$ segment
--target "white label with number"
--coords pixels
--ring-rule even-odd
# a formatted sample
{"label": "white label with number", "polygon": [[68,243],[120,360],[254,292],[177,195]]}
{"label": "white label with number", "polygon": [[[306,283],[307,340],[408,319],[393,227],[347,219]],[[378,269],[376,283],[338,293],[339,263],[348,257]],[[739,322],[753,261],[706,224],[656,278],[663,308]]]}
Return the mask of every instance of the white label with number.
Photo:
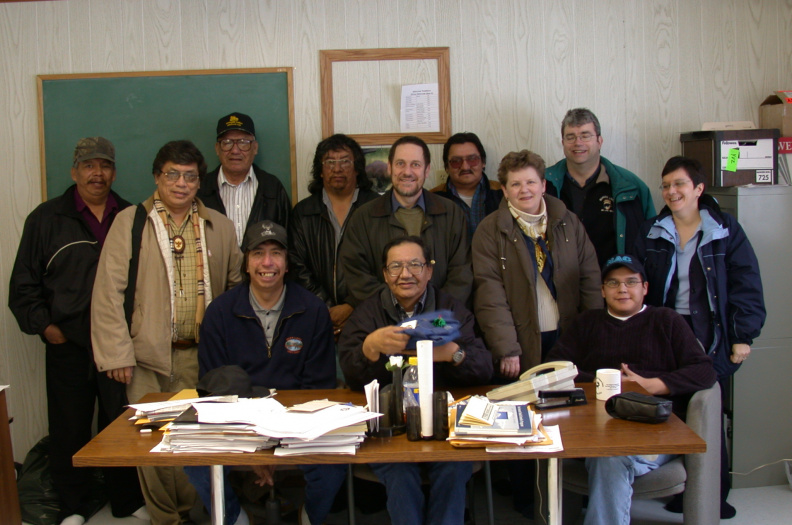
{"label": "white label with number", "polygon": [[772,176],[773,170],[757,170],[756,173],[756,180],[755,178],[756,183],[772,183]]}

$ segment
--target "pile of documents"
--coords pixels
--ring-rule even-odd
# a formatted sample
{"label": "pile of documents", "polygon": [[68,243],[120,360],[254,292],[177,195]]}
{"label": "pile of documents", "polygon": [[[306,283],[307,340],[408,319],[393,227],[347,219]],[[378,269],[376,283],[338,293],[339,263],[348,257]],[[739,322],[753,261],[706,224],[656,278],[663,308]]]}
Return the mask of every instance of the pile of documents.
{"label": "pile of documents", "polygon": [[130,405],[137,410],[135,418],[150,421],[153,415],[169,408],[172,414],[176,414],[172,421],[163,427],[163,439],[151,452],[252,452],[280,445],[275,451],[276,455],[330,453],[353,454],[364,438],[366,428],[365,421],[381,416],[362,407],[325,400],[315,401],[287,408],[272,398],[248,399],[225,396],[221,398],[200,398],[157,403]]}
{"label": "pile of documents", "polygon": [[449,442],[456,447],[480,447],[501,445],[506,446],[545,445],[553,443],[541,427],[541,416],[537,415],[525,402],[506,401],[492,404],[486,397],[474,396],[460,401],[451,407],[450,416],[450,433]]}

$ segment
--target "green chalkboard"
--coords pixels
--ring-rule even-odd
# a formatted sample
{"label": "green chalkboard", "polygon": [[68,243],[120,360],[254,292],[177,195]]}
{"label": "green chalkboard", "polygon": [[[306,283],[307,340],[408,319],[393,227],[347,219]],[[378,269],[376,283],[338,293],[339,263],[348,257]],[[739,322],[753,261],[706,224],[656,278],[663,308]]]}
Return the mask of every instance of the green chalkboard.
{"label": "green chalkboard", "polygon": [[259,151],[255,163],[280,179],[293,201],[296,197],[292,68],[181,71],[38,76],[39,92],[42,170],[42,195],[44,200],[61,194],[72,182],[70,175],[74,148],[80,137],[104,136],[113,142],[116,148],[117,177],[113,187],[121,196],[134,203],[147,199],[154,191],[152,163],[159,148],[170,140],[185,139],[193,141],[204,155],[210,171],[220,164],[214,149],[216,124],[219,118],[232,112],[249,114],[255,122]]}

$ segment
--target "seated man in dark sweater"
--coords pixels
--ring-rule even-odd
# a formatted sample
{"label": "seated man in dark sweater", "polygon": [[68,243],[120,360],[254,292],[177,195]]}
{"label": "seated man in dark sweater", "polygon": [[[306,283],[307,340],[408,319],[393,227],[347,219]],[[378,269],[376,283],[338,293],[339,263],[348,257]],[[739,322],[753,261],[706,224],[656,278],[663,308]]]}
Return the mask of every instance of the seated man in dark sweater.
{"label": "seated man in dark sweater", "polygon": [[[636,382],[653,395],[667,397],[673,401],[673,412],[683,419],[690,396],[697,391],[711,387],[716,382],[716,375],[711,362],[684,319],[672,309],[642,305],[648,290],[644,268],[636,259],[627,255],[617,255],[607,261],[602,272],[602,293],[607,306],[607,310],[589,310],[579,315],[549,353],[547,360],[568,360],[575,363],[579,371],[578,381],[593,381],[597,368],[621,368],[623,381]],[[670,455],[586,458],[590,495],[584,525],[629,523],[630,503],[634,478],[657,468],[675,457]]]}

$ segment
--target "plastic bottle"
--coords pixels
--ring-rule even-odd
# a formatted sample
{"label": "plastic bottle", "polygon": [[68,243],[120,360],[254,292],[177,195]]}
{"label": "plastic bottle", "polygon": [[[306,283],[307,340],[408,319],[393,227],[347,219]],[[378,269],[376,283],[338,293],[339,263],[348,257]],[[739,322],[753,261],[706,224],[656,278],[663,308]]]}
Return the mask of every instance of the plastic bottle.
{"label": "plastic bottle", "polygon": [[421,431],[420,408],[418,398],[418,376],[417,357],[410,357],[408,361],[409,365],[405,372],[403,379],[404,394],[403,398],[404,410],[406,421],[406,433],[408,441],[416,441],[421,439]]}
{"label": "plastic bottle", "polygon": [[409,357],[408,363],[409,365],[406,369],[403,376],[403,383],[404,395],[403,400],[404,410],[406,414],[408,406],[419,406],[418,393],[418,389],[419,385],[418,380],[418,376],[417,357]]}

